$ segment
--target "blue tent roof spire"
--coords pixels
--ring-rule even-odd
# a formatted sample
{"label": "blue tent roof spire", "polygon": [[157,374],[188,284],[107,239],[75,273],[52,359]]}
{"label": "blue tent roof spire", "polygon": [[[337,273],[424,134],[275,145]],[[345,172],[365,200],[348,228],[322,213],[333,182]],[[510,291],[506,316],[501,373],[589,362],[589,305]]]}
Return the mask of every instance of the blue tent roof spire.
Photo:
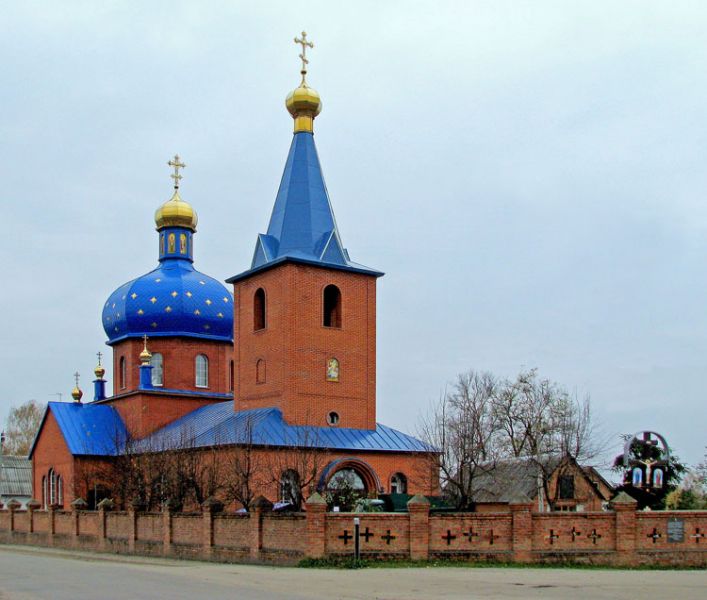
{"label": "blue tent roof spire", "polygon": [[[295,120],[295,131],[266,235],[259,233],[250,270],[226,280],[231,283],[244,278],[255,272],[286,261],[302,262],[337,269],[364,273],[378,277],[384,273],[352,262],[341,240],[325,183],[314,140],[311,123],[321,107],[318,94],[308,87],[303,90],[300,86],[287,97],[286,105]],[[301,115],[306,112],[309,119],[308,126],[301,125]]]}

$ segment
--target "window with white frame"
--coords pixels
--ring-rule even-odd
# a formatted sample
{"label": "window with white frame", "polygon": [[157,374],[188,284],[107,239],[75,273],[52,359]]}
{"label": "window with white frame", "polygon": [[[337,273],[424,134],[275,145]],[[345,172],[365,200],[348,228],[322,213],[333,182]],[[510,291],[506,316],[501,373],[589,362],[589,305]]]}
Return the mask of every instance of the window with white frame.
{"label": "window with white frame", "polygon": [[208,369],[208,359],[204,354],[200,354],[196,356],[195,365],[196,379],[196,387],[207,388],[209,384]]}
{"label": "window with white frame", "polygon": [[163,355],[157,352],[152,354],[150,361],[152,367],[151,374],[151,381],[153,386],[164,386],[163,372],[164,374],[163,363]]}

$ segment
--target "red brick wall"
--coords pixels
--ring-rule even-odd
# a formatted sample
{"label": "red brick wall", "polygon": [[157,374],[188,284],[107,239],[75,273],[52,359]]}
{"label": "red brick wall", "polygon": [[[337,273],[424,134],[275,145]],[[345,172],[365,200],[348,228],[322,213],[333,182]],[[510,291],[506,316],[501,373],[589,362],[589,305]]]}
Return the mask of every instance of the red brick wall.
{"label": "red brick wall", "polygon": [[163,515],[158,513],[144,513],[137,515],[136,526],[136,534],[138,539],[153,542],[161,542],[163,539]]}
{"label": "red brick wall", "polygon": [[306,523],[305,516],[301,514],[271,514],[263,517],[262,527],[263,531],[262,536],[263,549],[268,550],[297,552],[304,554],[306,550],[305,535]]}
{"label": "red brick wall", "polygon": [[[577,562],[633,566],[643,564],[667,564],[677,566],[707,566],[707,543],[704,537],[694,537],[707,531],[707,511],[689,511],[638,513],[630,506],[624,506],[615,512],[587,513],[531,513],[528,505],[514,505],[512,513],[484,514],[469,513],[431,514],[428,520],[419,520],[421,514],[427,515],[428,505],[416,505],[415,520],[426,525],[424,531],[412,527],[413,513],[320,513],[323,506],[309,504],[307,513],[287,514],[256,513],[244,514],[136,514],[135,539],[130,540],[133,515],[125,512],[108,513],[83,511],[54,513],[56,535],[50,536],[48,529],[52,514],[42,511],[16,511],[13,518],[8,510],[0,510],[0,543],[62,546],[85,549],[169,555],[211,560],[250,560],[292,562],[306,555],[353,555],[354,518],[360,518],[361,550],[364,557],[393,558],[419,557],[528,562]],[[673,544],[667,540],[667,522],[677,518],[685,523],[685,539]],[[165,537],[165,523],[170,524],[171,538]],[[633,530],[624,529],[622,523],[633,523]],[[105,519],[105,532],[101,526],[101,519]]]}
{"label": "red brick wall", "polygon": [[196,409],[222,400],[213,398],[185,397],[163,393],[138,392],[109,401],[119,412],[129,432],[134,438],[139,439],[166,425]]}
{"label": "red brick wall", "polygon": [[[230,362],[233,358],[233,345],[227,342],[180,337],[155,337],[148,340],[148,347],[151,353],[160,352],[163,356],[164,388],[197,391],[207,391],[215,393],[230,393]],[[128,339],[113,345],[114,396],[136,390],[139,384],[140,353],[143,349],[143,339]],[[197,388],[195,384],[195,359],[198,354],[205,354],[209,360],[209,388]],[[126,357],[126,379],[124,389],[120,385],[120,357]]]}
{"label": "red brick wall", "polygon": [[67,447],[62,434],[50,409],[44,424],[41,435],[38,440],[32,457],[33,491],[33,497],[42,503],[42,477],[47,475],[52,467],[58,476],[62,476],[64,483],[64,507],[68,508],[76,496],[74,486],[74,460]]}
{"label": "red brick wall", "polygon": [[224,547],[234,547],[238,548],[247,547],[249,543],[250,526],[248,515],[242,515],[216,515],[213,522],[214,532],[214,545]]}
{"label": "red brick wall", "polygon": [[189,544],[196,545],[201,544],[202,538],[203,521],[201,515],[174,515],[172,525],[173,543],[178,544]]}
{"label": "red brick wall", "polygon": [[[376,418],[376,279],[370,276],[296,264],[284,264],[234,284],[234,313],[237,409],[276,406],[280,407],[288,423],[326,425],[328,412],[339,413],[341,427],[374,429]],[[332,283],[340,289],[342,297],[342,328],[323,327],[323,289]],[[254,294],[261,287],[266,291],[266,329],[254,331]],[[326,381],[326,363],[329,358],[336,358],[340,364],[340,380],[336,382]],[[256,382],[256,364],[258,360],[266,360],[266,382]]]}

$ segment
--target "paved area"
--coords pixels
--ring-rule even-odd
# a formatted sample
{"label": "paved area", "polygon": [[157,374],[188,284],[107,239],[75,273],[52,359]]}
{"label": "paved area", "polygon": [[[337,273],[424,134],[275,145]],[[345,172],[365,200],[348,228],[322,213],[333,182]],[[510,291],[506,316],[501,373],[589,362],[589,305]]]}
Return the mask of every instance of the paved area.
{"label": "paved area", "polygon": [[707,595],[707,571],[637,571],[546,569],[459,568],[335,570],[321,570],[217,564],[81,553],[13,546],[0,546],[0,600],[169,599],[228,598],[268,600],[371,599],[389,600],[474,599],[515,599],[634,600],[641,597],[703,600]]}

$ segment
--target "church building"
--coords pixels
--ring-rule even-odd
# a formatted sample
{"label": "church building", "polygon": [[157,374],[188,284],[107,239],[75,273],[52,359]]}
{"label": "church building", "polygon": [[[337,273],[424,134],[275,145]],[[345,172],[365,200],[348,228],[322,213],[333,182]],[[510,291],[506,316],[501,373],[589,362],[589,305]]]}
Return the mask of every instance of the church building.
{"label": "church building", "polygon": [[[195,240],[198,220],[194,208],[180,196],[181,169],[185,167],[178,155],[168,163],[174,170],[174,194],[155,213],[158,249],[158,267],[118,287],[103,305],[102,322],[112,354],[114,393],[108,398],[101,359],[95,370],[93,401],[85,402],[77,380],[72,402],[50,402],[30,454],[33,467],[33,495],[43,505],[67,506],[79,497],[93,506],[103,496],[124,504],[130,501],[128,490],[105,474],[128,457],[171,455],[183,451],[228,471],[229,459],[247,448],[263,472],[250,474],[257,493],[273,501],[288,501],[293,485],[305,496],[343,481],[368,497],[384,493],[434,494],[438,489],[429,447],[421,441],[376,421],[376,282],[384,273],[352,261],[340,238],[315,145],[313,125],[322,108],[319,94],[306,83],[306,49],[313,46],[302,33],[302,83],[286,97],[286,107],[294,121],[294,134],[267,231],[258,235],[250,267],[226,280],[233,290],[195,268]],[[238,506],[238,495],[224,501]]]}

